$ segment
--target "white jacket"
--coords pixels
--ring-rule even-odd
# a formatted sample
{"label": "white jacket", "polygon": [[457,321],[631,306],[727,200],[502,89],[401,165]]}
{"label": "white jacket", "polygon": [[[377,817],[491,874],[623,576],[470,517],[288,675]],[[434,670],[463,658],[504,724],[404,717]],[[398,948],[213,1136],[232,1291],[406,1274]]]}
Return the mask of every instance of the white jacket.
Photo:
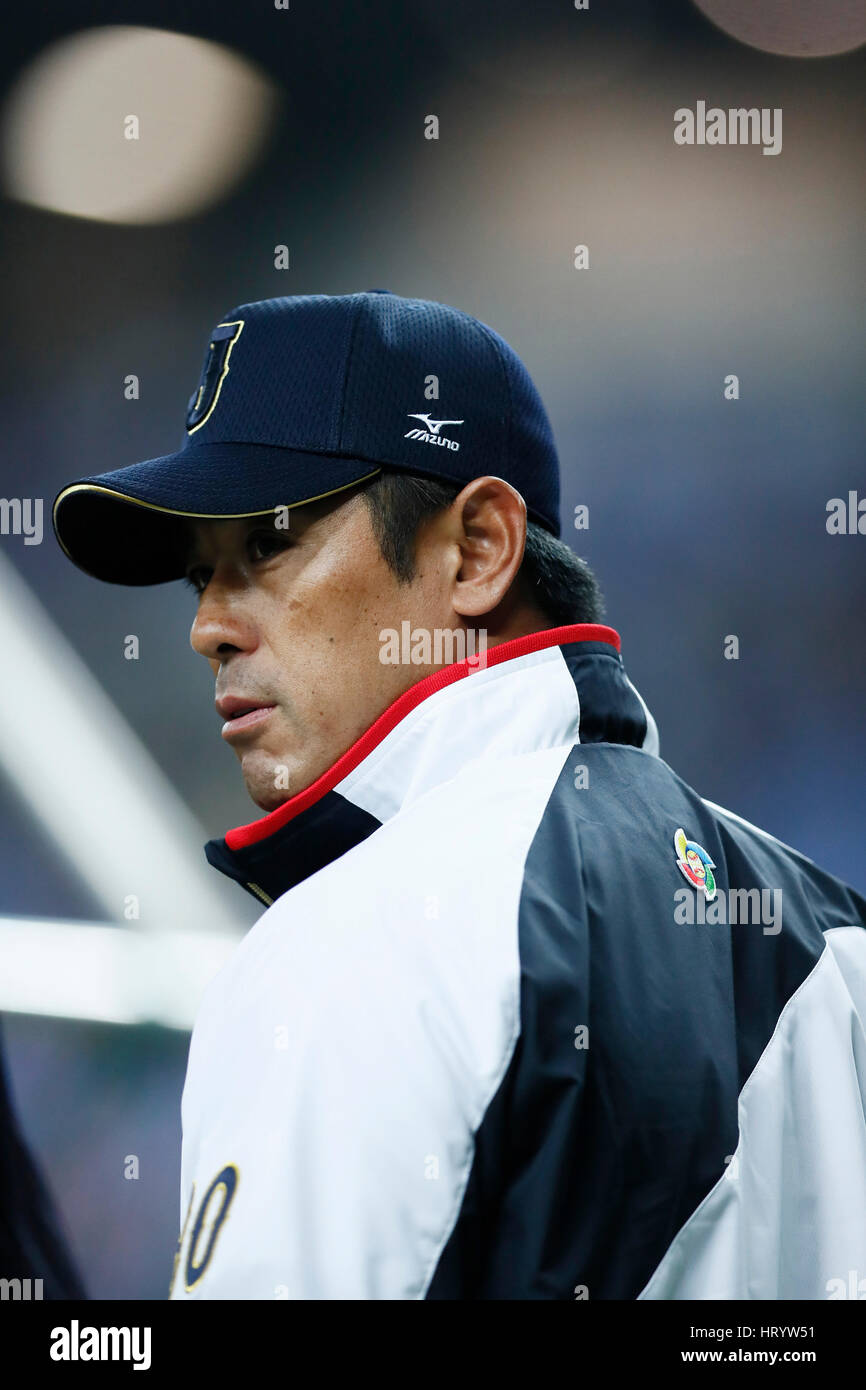
{"label": "white jacket", "polygon": [[852,1270],[866,1292],[866,902],[790,848],[698,797],[659,757],[655,725],[622,668],[617,634],[602,626],[545,631],[490,650],[481,669],[458,662],[413,686],[309,791],[206,848],[211,861],[269,905],[206,992],[193,1032],[183,1103],[181,1231],[172,1289],[174,1299],[822,1298],[850,1296]]}

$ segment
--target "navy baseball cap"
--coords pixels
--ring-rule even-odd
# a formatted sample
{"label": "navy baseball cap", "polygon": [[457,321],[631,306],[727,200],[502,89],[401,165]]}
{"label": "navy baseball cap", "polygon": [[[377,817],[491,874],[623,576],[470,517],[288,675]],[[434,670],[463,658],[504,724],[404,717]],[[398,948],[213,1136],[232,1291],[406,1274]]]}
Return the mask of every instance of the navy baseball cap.
{"label": "navy baseball cap", "polygon": [[529,517],[559,536],[559,465],[548,417],[525,367],[507,343],[487,325],[450,306],[374,290],[350,295],[281,297],[243,305],[229,312],[211,334],[199,383],[189,400],[184,441],[177,452],[76,481],[60,491],[53,508],[54,530],[64,551],[79,568],[102,580],[134,586],[164,582],[184,575],[190,518],[224,519],[264,514],[336,494],[388,468],[461,484],[488,473],[502,478],[522,493]]}

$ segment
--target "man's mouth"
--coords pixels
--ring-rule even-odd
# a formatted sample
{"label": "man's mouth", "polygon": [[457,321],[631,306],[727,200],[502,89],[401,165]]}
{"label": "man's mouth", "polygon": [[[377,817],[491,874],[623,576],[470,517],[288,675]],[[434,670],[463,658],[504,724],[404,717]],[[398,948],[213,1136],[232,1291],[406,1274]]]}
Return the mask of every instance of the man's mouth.
{"label": "man's mouth", "polygon": [[221,732],[223,738],[229,741],[252,729],[256,728],[265,721],[277,706],[273,704],[252,701],[241,697],[225,696],[215,702],[217,711],[225,721]]}

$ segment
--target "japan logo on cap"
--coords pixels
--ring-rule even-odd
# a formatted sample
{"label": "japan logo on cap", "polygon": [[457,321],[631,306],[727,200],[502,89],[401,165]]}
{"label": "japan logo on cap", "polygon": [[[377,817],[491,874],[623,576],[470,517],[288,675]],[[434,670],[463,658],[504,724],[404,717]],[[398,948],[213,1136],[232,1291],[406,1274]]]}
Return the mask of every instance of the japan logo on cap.
{"label": "japan logo on cap", "polygon": [[229,361],[232,350],[244,327],[243,319],[219,324],[212,334],[197,391],[190,399],[186,417],[187,433],[191,434],[205,424],[216,406],[223,382],[229,371]]}

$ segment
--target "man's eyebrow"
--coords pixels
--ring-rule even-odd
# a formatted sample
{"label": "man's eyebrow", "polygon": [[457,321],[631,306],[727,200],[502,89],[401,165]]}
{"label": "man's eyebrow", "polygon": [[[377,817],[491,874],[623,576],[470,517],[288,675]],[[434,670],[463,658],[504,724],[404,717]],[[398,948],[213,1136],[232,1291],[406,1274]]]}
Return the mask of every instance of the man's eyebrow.
{"label": "man's eyebrow", "polygon": [[[202,551],[202,538],[198,530],[189,523],[184,523],[181,544],[181,559],[187,571],[195,565],[207,563]],[[225,524],[243,522],[243,533],[246,534],[267,522],[270,516],[273,525],[273,518],[271,513],[238,518],[225,518]]]}

